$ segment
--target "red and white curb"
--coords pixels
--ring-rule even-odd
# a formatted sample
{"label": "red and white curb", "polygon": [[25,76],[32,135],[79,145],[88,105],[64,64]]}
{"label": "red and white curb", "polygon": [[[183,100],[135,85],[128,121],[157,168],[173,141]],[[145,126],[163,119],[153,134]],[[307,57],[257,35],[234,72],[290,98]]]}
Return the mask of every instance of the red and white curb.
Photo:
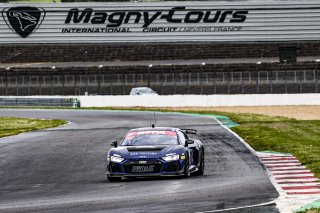
{"label": "red and white curb", "polygon": [[277,202],[277,206],[281,212],[288,213],[292,213],[297,209],[320,198],[320,183],[318,178],[309,170],[305,166],[301,165],[301,162],[295,157],[291,155],[283,154],[269,153],[261,152],[257,152],[258,156],[260,157],[261,161],[267,169],[269,176],[275,187],[279,191],[280,196]]}

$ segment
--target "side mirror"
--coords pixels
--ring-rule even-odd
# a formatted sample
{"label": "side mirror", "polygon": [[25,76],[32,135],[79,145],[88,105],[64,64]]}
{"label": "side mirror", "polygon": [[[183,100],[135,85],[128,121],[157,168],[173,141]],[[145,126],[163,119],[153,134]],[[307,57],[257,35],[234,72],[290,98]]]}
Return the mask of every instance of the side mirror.
{"label": "side mirror", "polygon": [[116,141],[112,141],[110,145],[116,147],[118,146],[118,142]]}
{"label": "side mirror", "polygon": [[188,139],[186,139],[185,144],[185,145],[187,148],[189,144],[194,144],[194,140]]}

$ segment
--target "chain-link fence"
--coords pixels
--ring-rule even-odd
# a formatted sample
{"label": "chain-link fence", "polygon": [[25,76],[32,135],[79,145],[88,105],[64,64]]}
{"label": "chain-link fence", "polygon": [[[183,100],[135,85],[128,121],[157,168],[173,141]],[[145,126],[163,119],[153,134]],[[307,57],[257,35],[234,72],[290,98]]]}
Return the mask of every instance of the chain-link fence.
{"label": "chain-link fence", "polygon": [[0,78],[1,93],[6,96],[25,95],[83,95],[87,92],[90,95],[128,95],[133,87],[150,87],[158,93],[163,95],[184,94],[238,94],[269,93],[318,93],[320,75],[318,69],[313,70],[277,71],[271,70],[267,71],[207,72],[161,73],[144,73],[130,74],[126,73],[120,74],[101,73],[89,74],[82,73],[71,75],[65,74],[53,75],[19,75],[19,73],[7,75],[2,75]]}

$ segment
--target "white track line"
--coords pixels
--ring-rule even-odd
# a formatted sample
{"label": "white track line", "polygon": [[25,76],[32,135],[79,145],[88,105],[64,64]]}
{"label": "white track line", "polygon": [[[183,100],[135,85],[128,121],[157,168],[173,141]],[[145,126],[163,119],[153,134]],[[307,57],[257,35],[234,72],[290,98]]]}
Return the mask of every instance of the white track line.
{"label": "white track line", "polygon": [[290,160],[286,161],[280,160],[282,161],[261,161],[265,164],[281,164],[284,163],[282,164],[291,163],[300,163],[300,161],[296,160]]}
{"label": "white track line", "polygon": [[308,169],[304,166],[286,166],[284,167],[275,167],[269,168],[267,167],[269,171],[270,169],[271,173],[273,171],[285,171],[297,169],[303,170]]}
{"label": "white track line", "polygon": [[286,179],[276,180],[278,184],[282,185],[282,183],[284,184],[288,183],[292,182],[291,183],[295,182],[308,183],[312,182],[316,182],[319,180],[316,178],[308,179],[302,180],[298,178],[296,179]]}
{"label": "white track line", "polygon": [[312,182],[314,183],[299,183],[285,184],[281,184],[281,187],[285,187],[298,186],[320,186],[320,183],[316,182]]}
{"label": "white track line", "polygon": [[276,183],[280,186],[290,184],[301,184],[312,183],[314,184],[318,182],[318,180],[316,179],[312,180],[303,180],[305,181],[301,180],[297,180],[281,181],[280,181]]}
{"label": "white track line", "polygon": [[298,190],[300,189],[294,189],[290,190],[286,189],[285,191],[291,193],[297,192],[298,193],[308,193],[312,192],[316,193],[320,192],[320,189],[304,189]]}
{"label": "white track line", "polygon": [[273,174],[274,177],[278,178],[281,177],[279,178],[287,177],[291,177],[289,178],[293,177],[310,176],[314,177],[314,174],[313,173],[310,173],[306,174],[287,174],[283,175],[275,174],[277,175]]}
{"label": "white track line", "polygon": [[292,174],[299,173],[311,173],[311,171],[306,169],[307,170],[295,170],[281,171],[272,171],[272,174],[275,175],[287,174],[291,174],[292,172]]}
{"label": "white track line", "polygon": [[268,168],[275,168],[288,167],[295,166],[299,166],[302,164],[300,163],[285,163],[281,164],[266,164],[264,165]]}
{"label": "white track line", "polygon": [[283,160],[297,160],[297,158],[293,156],[289,157],[264,157],[260,155],[259,155],[263,161],[268,161]]}

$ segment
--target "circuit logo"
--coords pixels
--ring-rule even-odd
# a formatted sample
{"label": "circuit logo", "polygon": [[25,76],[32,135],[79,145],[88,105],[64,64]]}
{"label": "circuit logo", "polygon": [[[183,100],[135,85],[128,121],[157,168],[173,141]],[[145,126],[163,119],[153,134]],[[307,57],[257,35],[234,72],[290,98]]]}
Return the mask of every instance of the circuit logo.
{"label": "circuit logo", "polygon": [[38,29],[44,19],[45,15],[45,11],[43,8],[27,7],[13,7],[11,8],[6,8],[2,11],[2,15],[7,25],[14,33],[18,34],[21,38],[26,38]]}
{"label": "circuit logo", "polygon": [[245,10],[187,10],[186,7],[174,7],[167,11],[123,11],[109,12],[101,10],[97,11],[94,11],[93,8],[87,8],[83,10],[80,10],[77,8],[70,9],[66,18],[65,24],[79,24],[83,23],[100,24],[105,24],[107,23],[106,27],[119,27],[123,24],[128,24],[130,20],[137,24],[142,22],[142,27],[148,27],[157,20],[162,19],[169,23],[204,23],[223,23],[227,22],[232,23],[241,23],[245,22],[249,11]]}

